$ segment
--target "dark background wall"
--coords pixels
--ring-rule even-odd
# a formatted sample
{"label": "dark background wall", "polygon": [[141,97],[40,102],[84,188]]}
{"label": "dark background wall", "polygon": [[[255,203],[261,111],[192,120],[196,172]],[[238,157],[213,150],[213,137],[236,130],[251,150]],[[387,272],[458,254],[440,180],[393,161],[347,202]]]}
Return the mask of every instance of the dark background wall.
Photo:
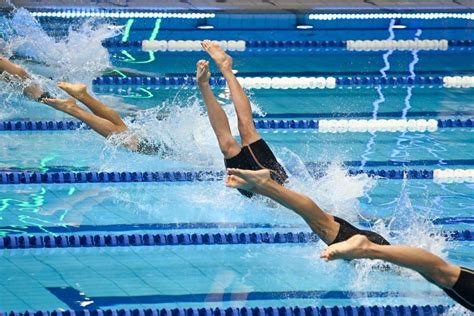
{"label": "dark background wall", "polygon": [[[79,6],[122,7],[141,7],[163,9],[191,9],[224,10],[276,11],[299,10],[303,11],[323,9],[339,9],[337,8],[377,10],[403,8],[421,9],[425,8],[450,9],[474,9],[474,0],[462,0],[440,1],[423,0],[413,1],[387,0],[361,0],[357,1],[339,0],[258,0],[251,1],[249,0],[71,0],[9,0],[17,7]],[[4,7],[8,6],[7,0],[0,0],[0,6]]]}

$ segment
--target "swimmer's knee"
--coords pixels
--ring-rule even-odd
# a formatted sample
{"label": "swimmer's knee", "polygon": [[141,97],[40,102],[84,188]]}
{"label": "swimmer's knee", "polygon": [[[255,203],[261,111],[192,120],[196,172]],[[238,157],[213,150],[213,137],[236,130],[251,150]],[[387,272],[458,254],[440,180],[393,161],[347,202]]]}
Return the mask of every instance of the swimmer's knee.
{"label": "swimmer's knee", "polygon": [[121,124],[119,125],[114,125],[113,132],[114,133],[122,133],[127,131],[128,130],[128,126],[125,124]]}
{"label": "swimmer's knee", "polygon": [[251,129],[246,129],[248,128],[242,129],[239,128],[239,132],[243,146],[249,145],[249,144],[253,143],[261,138],[260,134],[259,134],[255,128]]}
{"label": "swimmer's knee", "polygon": [[243,121],[241,120],[238,121],[238,126],[239,132],[241,135],[242,137],[242,134],[250,135],[250,136],[254,134],[258,134],[258,133],[252,119],[250,123],[241,122]]}
{"label": "swimmer's knee", "polygon": [[228,158],[233,157],[239,153],[241,149],[241,148],[237,143],[234,138],[229,138],[225,139],[219,139],[219,146],[222,153],[224,157]]}

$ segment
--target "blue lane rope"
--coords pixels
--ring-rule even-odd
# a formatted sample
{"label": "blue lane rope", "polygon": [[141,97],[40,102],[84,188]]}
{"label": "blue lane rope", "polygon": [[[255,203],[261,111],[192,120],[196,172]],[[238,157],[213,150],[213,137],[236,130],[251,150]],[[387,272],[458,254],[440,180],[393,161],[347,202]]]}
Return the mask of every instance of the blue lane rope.
{"label": "blue lane rope", "polygon": [[[443,86],[443,76],[419,76],[415,77],[407,76],[394,76],[390,77],[368,76],[358,77],[336,77],[336,87],[345,86],[360,86],[383,85],[391,86],[404,85],[430,85]],[[153,77],[135,76],[129,77],[107,76],[102,76],[94,79],[92,84],[97,86],[106,85],[128,85],[151,86],[181,86],[185,85],[190,86],[196,86],[196,78],[193,76],[177,76]],[[226,85],[226,81],[224,77],[216,76],[218,77],[211,77],[209,81],[211,86],[218,86],[222,87]]]}
{"label": "blue lane rope", "polygon": [[[304,49],[315,48],[347,48],[347,41],[343,40],[306,41],[301,40],[297,41],[293,40],[289,41],[269,40],[247,40],[245,44],[246,49],[259,48],[275,49],[292,48],[300,48]],[[142,41],[130,41],[124,42],[114,39],[108,39],[103,42],[103,46],[107,48],[116,48],[133,47],[142,48]],[[448,40],[448,47],[474,47],[474,40]]]}
{"label": "blue lane rope", "polygon": [[5,312],[0,311],[0,316],[324,316],[376,316],[387,315],[428,316],[441,315],[448,311],[451,306],[439,305],[427,305],[423,306],[417,305],[406,306],[402,305],[394,306],[389,305],[385,306],[348,306],[318,307],[314,306],[302,307],[297,306],[293,307],[282,306],[280,307],[234,307],[222,308],[218,307],[212,308],[168,308],[158,309],[154,308],[140,309],[109,309],[89,310],[85,309],[81,310],[57,310],[51,311],[43,310],[19,312],[15,311]]}
{"label": "blue lane rope", "polygon": [[[88,126],[79,121],[74,120],[68,121],[16,121],[0,121],[0,131],[41,131],[74,130],[80,128],[89,128]],[[254,123],[257,129],[319,129],[319,120],[254,120]],[[474,125],[474,119],[437,119],[438,128],[472,128]]]}
{"label": "blue lane rope", "polygon": [[[376,167],[397,166],[397,167],[420,166],[435,166],[439,167],[446,166],[474,166],[474,159],[454,159],[450,160],[440,159],[438,160],[419,160],[399,161],[395,160],[379,161],[369,161],[363,162],[358,160],[350,161],[344,161],[340,162],[342,166],[349,167],[366,167],[364,168]],[[83,172],[94,171],[87,167],[71,166],[63,166],[47,165],[48,172]],[[15,167],[0,167],[0,172],[40,172],[40,168],[36,167],[30,167],[26,166],[21,168]],[[305,165],[309,170],[317,170],[326,167],[335,162],[329,161],[317,161],[313,162],[306,162]]]}
{"label": "blue lane rope", "polygon": [[102,183],[125,182],[158,182],[209,181],[222,180],[224,176],[224,171],[195,171],[185,172],[177,171],[175,172],[48,172],[44,173],[36,172],[0,172],[0,184],[18,184],[41,183]]}
{"label": "blue lane rope", "polygon": [[[73,183],[115,183],[119,182],[123,183],[138,182],[183,182],[206,181],[219,181],[223,179],[225,175],[225,171],[166,171],[162,172],[158,171],[154,172],[149,171],[145,172],[138,171],[134,172],[123,171],[121,172],[98,172],[94,171],[80,172],[32,172],[24,171],[18,172],[2,171],[0,174],[0,184],[8,185],[17,184],[50,184]],[[398,180],[399,179],[409,179],[426,180],[433,179],[434,170],[419,169],[408,170],[368,170],[350,169],[346,172],[351,175],[365,174],[370,177],[375,177]],[[309,168],[309,172],[316,178],[324,176],[325,172],[318,169]]]}
{"label": "blue lane rope", "polygon": [[[195,233],[191,234],[186,233],[176,234],[121,234],[115,235],[107,234],[63,235],[32,235],[8,236],[0,238],[0,249],[37,248],[60,248],[83,247],[112,247],[145,246],[213,245],[261,244],[284,244],[288,243],[299,244],[314,243],[320,239],[313,233],[307,232],[291,233],[293,232],[281,233],[266,233],[205,233],[199,234]],[[442,236],[451,241],[474,241],[474,231],[465,230],[463,231],[455,231],[443,232]]]}
{"label": "blue lane rope", "polygon": [[[24,171],[20,172],[0,172],[0,184],[8,185],[17,184],[47,184],[70,183],[115,183],[119,182],[123,183],[138,182],[183,182],[206,181],[219,181],[223,179],[225,175],[225,171],[200,171],[142,172],[129,172],[125,171],[121,172],[97,172],[93,171],[81,172],[33,172]],[[352,175],[365,174],[371,177],[377,177],[389,179],[417,179],[422,180],[433,179],[433,170],[357,170],[349,169],[347,174]],[[325,173],[318,170],[310,169],[309,172],[316,177],[321,177]]]}

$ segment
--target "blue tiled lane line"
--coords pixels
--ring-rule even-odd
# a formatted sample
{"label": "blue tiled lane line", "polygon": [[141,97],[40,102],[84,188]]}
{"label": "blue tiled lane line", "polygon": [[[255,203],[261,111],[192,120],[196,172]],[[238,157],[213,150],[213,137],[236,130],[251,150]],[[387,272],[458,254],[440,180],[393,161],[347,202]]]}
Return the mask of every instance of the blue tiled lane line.
{"label": "blue tiled lane line", "polygon": [[422,297],[427,295],[440,297],[445,294],[439,293],[412,291],[401,292],[395,291],[328,291],[304,291],[260,292],[220,293],[205,293],[174,295],[163,295],[121,296],[86,297],[85,293],[81,293],[77,290],[71,287],[65,288],[54,287],[46,289],[74,310],[82,309],[81,302],[92,302],[85,308],[90,309],[95,309],[103,307],[124,304],[146,304],[169,303],[224,302],[235,301],[272,300],[295,299],[342,299],[363,298],[367,297],[372,298],[397,297]]}

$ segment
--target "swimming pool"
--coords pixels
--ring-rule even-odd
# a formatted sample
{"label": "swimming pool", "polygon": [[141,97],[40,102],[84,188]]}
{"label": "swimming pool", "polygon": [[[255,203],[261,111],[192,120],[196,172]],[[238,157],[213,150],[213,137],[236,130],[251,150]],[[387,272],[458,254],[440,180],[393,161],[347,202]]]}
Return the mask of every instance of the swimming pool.
{"label": "swimming pool", "polygon": [[[204,53],[171,41],[208,39],[244,41],[245,50],[231,51],[239,78],[285,78],[280,86],[262,84],[249,90],[259,130],[291,174],[291,186],[315,199],[326,209],[363,227],[372,227],[396,241],[425,247],[457,264],[472,266],[474,223],[472,212],[474,204],[472,176],[439,177],[438,169],[474,169],[473,88],[467,84],[449,88],[445,77],[470,76],[474,67],[471,12],[455,18],[396,17],[348,16],[331,19],[305,14],[242,14],[210,13],[209,17],[112,17],[97,22],[126,26],[120,34],[112,38],[79,27],[86,19],[41,15],[63,11],[51,9],[35,12],[47,38],[70,39],[54,45],[51,54],[76,47],[70,43],[81,36],[95,43],[104,42],[113,67],[93,77],[78,69],[81,80],[87,77],[94,91],[152,137],[163,139],[174,150],[166,158],[141,155],[118,149],[83,126],[72,129],[57,128],[72,118],[17,95],[4,97],[0,127],[1,158],[0,213],[1,258],[0,311],[106,310],[119,313],[156,308],[195,308],[184,312],[204,314],[207,309],[246,307],[342,307],[320,311],[324,315],[343,315],[342,306],[431,305],[453,305],[440,289],[406,270],[381,271],[368,263],[324,262],[318,258],[324,244],[307,236],[310,230],[299,217],[262,199],[247,200],[221,183],[222,158],[192,79],[197,59],[206,57]],[[449,48],[382,49],[358,51],[347,49],[348,40],[428,40],[449,40]],[[410,120],[437,120],[432,130],[417,125],[360,127],[354,130],[349,124],[368,124],[370,119],[399,120],[392,123]],[[44,83],[51,87],[66,62],[61,59],[59,70],[48,75],[48,66],[21,60],[28,69],[54,78]],[[235,128],[236,118],[217,73],[215,89]],[[301,81],[334,77],[336,87],[301,88]],[[166,41],[166,50],[144,51],[141,46],[143,40]],[[28,13],[20,10],[8,23],[32,21]],[[84,61],[80,57],[66,59],[74,70]],[[27,56],[39,48],[37,44],[21,50]],[[295,29],[295,24],[313,25],[313,30]],[[373,178],[366,174],[383,171],[385,176]],[[456,316],[463,312],[458,306],[450,312]],[[195,28],[213,24],[213,30]],[[343,119],[346,125],[330,125]],[[200,171],[212,176],[199,178]]]}

